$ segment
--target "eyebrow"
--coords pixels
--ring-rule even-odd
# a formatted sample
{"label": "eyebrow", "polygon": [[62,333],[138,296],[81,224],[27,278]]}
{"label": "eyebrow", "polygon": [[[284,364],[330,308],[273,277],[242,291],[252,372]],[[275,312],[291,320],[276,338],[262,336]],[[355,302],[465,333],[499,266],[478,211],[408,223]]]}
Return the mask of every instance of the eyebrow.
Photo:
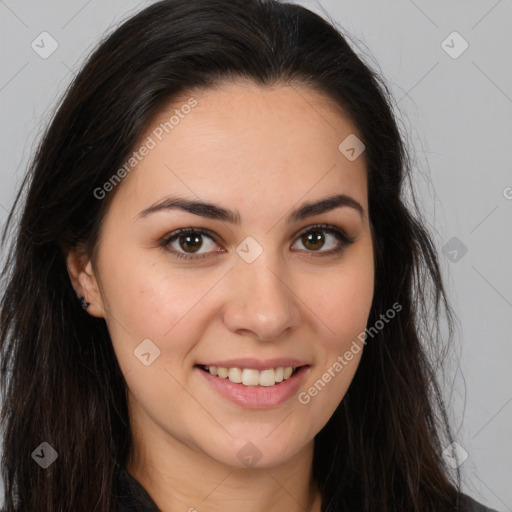
{"label": "eyebrow", "polygon": [[[165,197],[142,211],[136,216],[136,220],[146,217],[156,212],[177,209],[196,215],[211,219],[223,221],[238,225],[240,224],[240,214],[236,212],[211,203],[186,199],[178,197]],[[298,208],[292,211],[286,218],[286,223],[291,224],[312,216],[328,212],[339,207],[348,207],[356,210],[362,219],[366,218],[363,206],[353,198],[345,194],[338,194],[313,202],[305,203]]]}

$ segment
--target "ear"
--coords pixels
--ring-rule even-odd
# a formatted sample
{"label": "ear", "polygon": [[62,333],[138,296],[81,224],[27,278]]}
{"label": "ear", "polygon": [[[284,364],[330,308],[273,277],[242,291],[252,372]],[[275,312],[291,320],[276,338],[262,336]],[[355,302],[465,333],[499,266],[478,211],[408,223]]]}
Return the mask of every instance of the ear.
{"label": "ear", "polygon": [[86,311],[93,316],[103,318],[105,317],[104,310],[104,306],[97,278],[92,267],[92,262],[83,249],[74,247],[68,249],[65,255],[66,264],[71,283],[78,297],[83,296],[90,305]]}

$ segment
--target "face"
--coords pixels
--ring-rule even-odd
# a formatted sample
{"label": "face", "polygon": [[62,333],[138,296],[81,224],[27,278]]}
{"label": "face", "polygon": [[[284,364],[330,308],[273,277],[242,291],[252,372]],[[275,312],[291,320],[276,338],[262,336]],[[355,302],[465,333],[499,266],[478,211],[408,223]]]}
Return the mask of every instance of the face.
{"label": "face", "polygon": [[[131,420],[148,435],[186,446],[198,454],[228,465],[270,467],[288,460],[312,443],[346,393],[363,353],[357,336],[365,329],[373,296],[374,279],[373,250],[368,213],[365,155],[349,160],[338,147],[350,134],[363,138],[350,121],[331,109],[325,97],[309,89],[281,86],[271,89],[230,84],[176,101],[156,118],[141,143],[150,148],[119,185],[103,221],[95,266],[88,265],[89,281],[83,278],[91,314],[105,318],[119,363],[127,382]],[[166,131],[162,127],[177,109],[178,113]]]}

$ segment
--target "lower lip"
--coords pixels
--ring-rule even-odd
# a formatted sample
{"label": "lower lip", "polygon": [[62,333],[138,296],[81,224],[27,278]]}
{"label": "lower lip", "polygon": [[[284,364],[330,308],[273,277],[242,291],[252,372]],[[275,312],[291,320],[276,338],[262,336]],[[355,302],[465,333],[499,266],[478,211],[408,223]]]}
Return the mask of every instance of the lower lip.
{"label": "lower lip", "polygon": [[242,384],[232,382],[227,378],[222,378],[212,375],[208,372],[198,367],[195,368],[219,394],[240,406],[253,409],[262,409],[275,407],[280,405],[296,394],[306,373],[307,373],[310,367],[306,365],[299,368],[296,373],[286,380],[271,386],[246,386]]}

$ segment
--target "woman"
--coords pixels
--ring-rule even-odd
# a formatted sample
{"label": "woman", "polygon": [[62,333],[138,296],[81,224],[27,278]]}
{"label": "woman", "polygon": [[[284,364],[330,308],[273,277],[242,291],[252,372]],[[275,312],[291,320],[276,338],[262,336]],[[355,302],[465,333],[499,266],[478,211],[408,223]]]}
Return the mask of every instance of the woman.
{"label": "woman", "polygon": [[409,170],[408,156],[392,113],[386,87],[331,25],[303,7],[274,1],[210,0],[161,0],[123,24],[100,45],[73,82],[42,141],[16,202],[22,209],[4,276],[1,334],[5,434],[3,466],[7,511],[243,510],[250,511],[489,511],[460,492],[460,471],[451,472],[443,457],[454,445],[429,354],[439,349],[438,324],[428,324],[428,311],[451,318],[432,241],[419,219],[404,203],[403,191]]}

